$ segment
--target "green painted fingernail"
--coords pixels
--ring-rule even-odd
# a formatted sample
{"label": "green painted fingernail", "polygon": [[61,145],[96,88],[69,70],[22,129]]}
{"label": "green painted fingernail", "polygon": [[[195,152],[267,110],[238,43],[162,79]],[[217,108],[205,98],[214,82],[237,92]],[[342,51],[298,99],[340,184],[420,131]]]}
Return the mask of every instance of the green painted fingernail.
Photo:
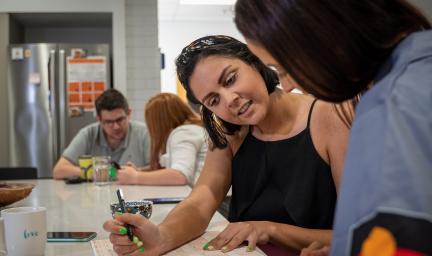
{"label": "green painted fingernail", "polygon": [[118,216],[124,214],[121,212],[115,212],[115,215]]}
{"label": "green painted fingernail", "polygon": [[211,244],[210,246],[208,242],[207,245],[206,243],[203,247],[204,250],[214,250],[214,248]]}
{"label": "green painted fingernail", "polygon": [[125,227],[121,227],[119,230],[119,233],[123,235],[127,233],[127,229]]}
{"label": "green painted fingernail", "polygon": [[254,249],[252,246],[247,246],[247,252],[251,252],[255,250]]}
{"label": "green painted fingernail", "polygon": [[221,249],[222,252],[226,252],[228,250],[227,246],[223,246]]}
{"label": "green painted fingernail", "polygon": [[145,251],[144,247],[142,247],[138,249],[140,252],[144,252]]}
{"label": "green painted fingernail", "polygon": [[142,246],[143,244],[143,242],[142,241],[138,241],[136,244],[138,248]]}
{"label": "green painted fingernail", "polygon": [[133,236],[133,243],[137,244],[140,240],[137,238],[139,237]]}

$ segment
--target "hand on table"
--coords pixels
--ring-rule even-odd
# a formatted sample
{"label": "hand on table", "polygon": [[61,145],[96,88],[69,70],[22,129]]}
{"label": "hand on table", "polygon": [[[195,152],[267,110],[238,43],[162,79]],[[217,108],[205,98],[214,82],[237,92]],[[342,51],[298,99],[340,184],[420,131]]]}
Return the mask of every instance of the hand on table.
{"label": "hand on table", "polygon": [[135,165],[129,162],[128,163],[126,166],[122,166],[122,168],[118,170],[117,171],[117,182],[120,184],[136,184],[139,173],[137,170]]}
{"label": "hand on table", "polygon": [[265,221],[249,221],[247,222],[241,222],[231,223],[216,237],[203,247],[203,249],[208,250],[220,250],[225,253],[237,248],[245,241],[249,242],[246,251],[254,251],[257,244],[264,244],[269,241],[269,237],[266,228],[270,224]]}
{"label": "hand on table", "polygon": [[[161,255],[160,248],[162,240],[160,234],[158,227],[139,214],[133,214],[125,213],[127,214],[118,215],[115,220],[109,220],[104,223],[103,227],[106,231],[111,233],[109,237],[110,241],[113,245],[114,251],[119,255],[129,255],[133,256],[138,255]],[[126,234],[125,223],[131,225],[134,236],[135,236],[134,241],[130,241]]]}
{"label": "hand on table", "polygon": [[129,161],[126,163],[126,166],[129,166],[133,168],[138,171],[138,168],[133,162]]}
{"label": "hand on table", "polygon": [[329,248],[328,246],[324,246],[318,242],[314,241],[316,242],[311,243],[307,248],[302,249],[300,256],[328,256],[329,254]]}

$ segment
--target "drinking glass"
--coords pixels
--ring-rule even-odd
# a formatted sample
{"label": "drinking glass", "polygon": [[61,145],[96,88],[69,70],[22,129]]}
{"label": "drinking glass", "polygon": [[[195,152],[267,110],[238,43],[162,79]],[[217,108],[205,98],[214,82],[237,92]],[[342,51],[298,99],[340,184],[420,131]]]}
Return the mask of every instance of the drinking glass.
{"label": "drinking glass", "polygon": [[111,167],[111,160],[110,156],[97,156],[93,157],[93,180],[95,185],[101,186],[106,185],[110,183],[110,180],[109,171]]}

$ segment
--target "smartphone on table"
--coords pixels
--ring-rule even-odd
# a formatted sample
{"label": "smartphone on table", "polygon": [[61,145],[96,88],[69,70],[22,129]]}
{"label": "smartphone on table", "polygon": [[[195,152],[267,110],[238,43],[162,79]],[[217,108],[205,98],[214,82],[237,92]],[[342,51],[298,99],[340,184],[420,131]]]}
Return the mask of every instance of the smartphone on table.
{"label": "smartphone on table", "polygon": [[86,242],[91,240],[96,237],[97,233],[95,232],[47,232],[47,241],[50,242]]}
{"label": "smartphone on table", "polygon": [[165,198],[145,198],[144,200],[150,201],[154,203],[152,204],[175,204],[180,202],[184,200],[184,197],[169,197]]}
{"label": "smartphone on table", "polygon": [[70,176],[65,178],[64,179],[66,184],[77,184],[85,182],[86,180],[79,176]]}

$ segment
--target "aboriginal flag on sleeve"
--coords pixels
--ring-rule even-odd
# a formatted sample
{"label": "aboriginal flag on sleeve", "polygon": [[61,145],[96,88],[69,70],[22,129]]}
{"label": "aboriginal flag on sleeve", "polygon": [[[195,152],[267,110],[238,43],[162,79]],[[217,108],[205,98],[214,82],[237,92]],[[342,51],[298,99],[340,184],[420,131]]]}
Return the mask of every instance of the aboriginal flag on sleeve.
{"label": "aboriginal flag on sleeve", "polygon": [[422,218],[418,218],[401,214],[389,213],[379,213],[372,218],[364,222],[353,231],[351,252],[350,255],[355,256],[415,256],[432,255],[432,221]]}

